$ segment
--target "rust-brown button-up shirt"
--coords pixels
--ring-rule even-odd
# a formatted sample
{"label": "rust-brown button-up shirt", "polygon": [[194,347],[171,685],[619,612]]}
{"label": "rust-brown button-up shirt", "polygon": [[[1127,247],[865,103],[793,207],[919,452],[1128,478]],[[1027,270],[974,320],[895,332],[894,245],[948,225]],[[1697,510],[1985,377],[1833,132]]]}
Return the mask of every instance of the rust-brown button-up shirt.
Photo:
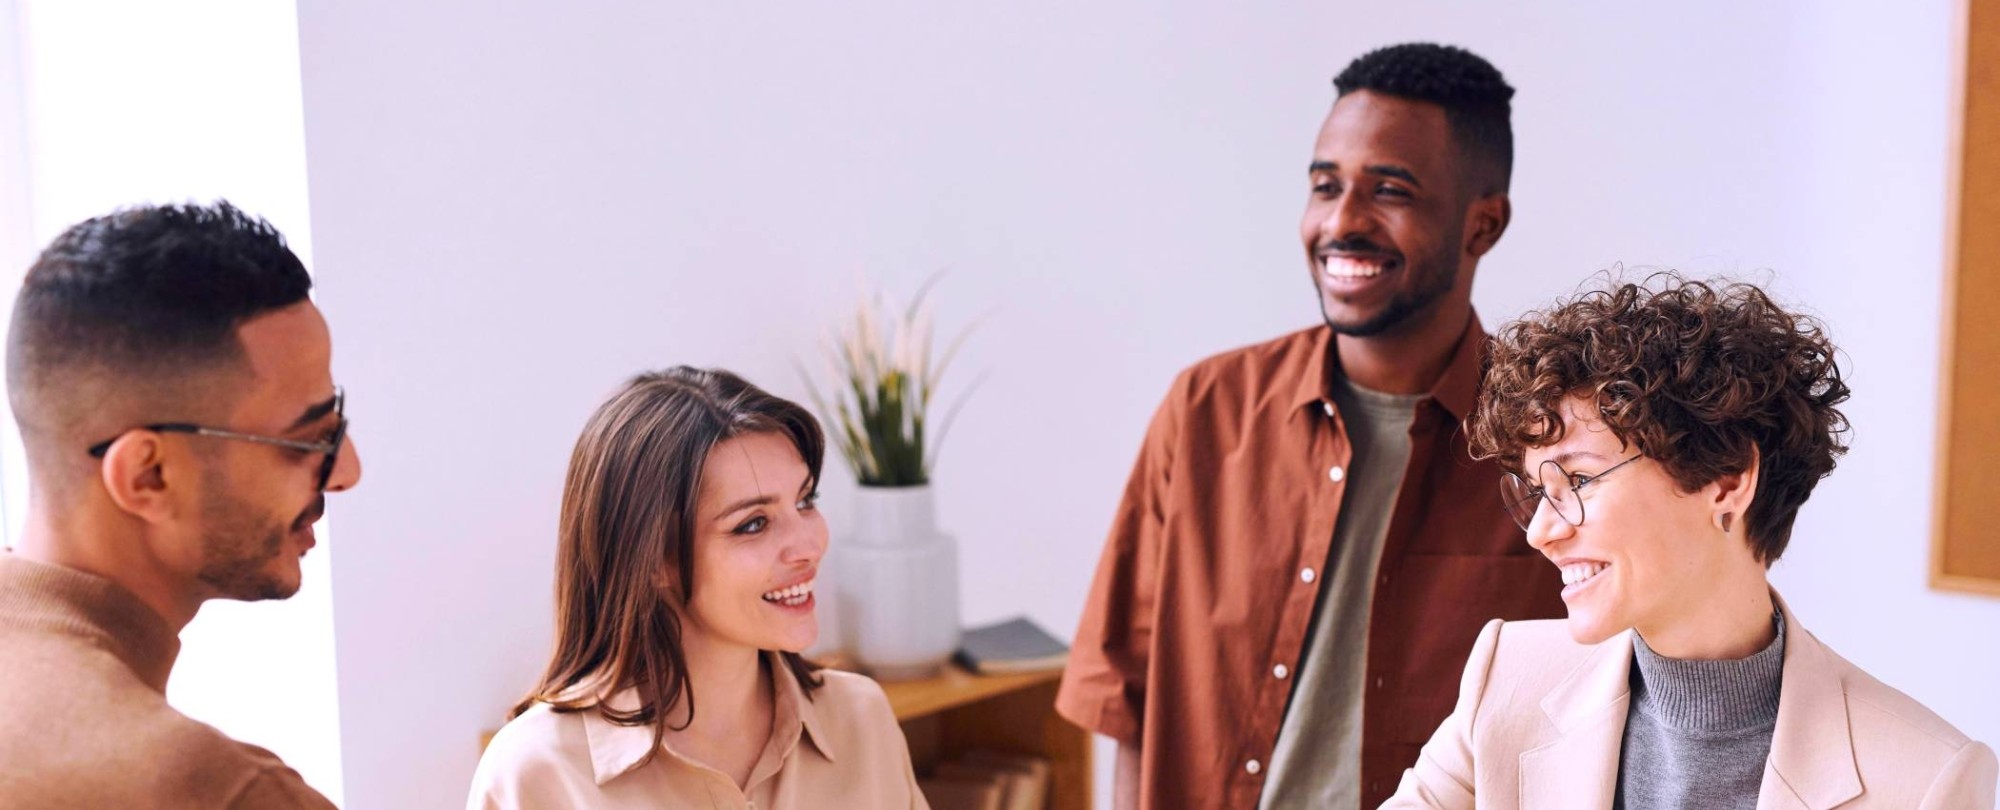
{"label": "rust-brown button-up shirt", "polygon": [[[1058,697],[1058,712],[1083,727],[1141,747],[1140,804],[1142,808],[1256,807],[1315,610],[1341,504],[1351,448],[1328,386],[1336,370],[1330,329],[1322,326],[1210,358],[1181,373],[1153,419],[1105,546]],[[1461,425],[1475,402],[1486,336],[1474,317],[1411,427],[1412,450],[1376,574],[1368,641],[1364,697],[1361,792],[1364,808],[1382,803],[1455,702],[1459,668],[1485,621],[1562,617],[1559,572],[1531,548],[1499,504],[1497,464],[1472,461]]]}

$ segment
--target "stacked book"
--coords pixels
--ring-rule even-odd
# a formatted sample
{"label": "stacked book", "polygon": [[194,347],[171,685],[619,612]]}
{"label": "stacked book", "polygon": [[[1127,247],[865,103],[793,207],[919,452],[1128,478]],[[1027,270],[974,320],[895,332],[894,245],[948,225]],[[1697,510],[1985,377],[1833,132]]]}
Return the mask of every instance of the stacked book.
{"label": "stacked book", "polygon": [[984,675],[992,675],[1043,671],[1059,669],[1064,665],[1068,648],[1024,616],[996,624],[973,628],[964,632],[956,660],[969,671]]}
{"label": "stacked book", "polygon": [[1048,800],[1051,764],[1041,757],[986,751],[970,751],[957,760],[942,763],[935,768],[931,777],[918,780],[919,787],[932,810],[1044,810]]}

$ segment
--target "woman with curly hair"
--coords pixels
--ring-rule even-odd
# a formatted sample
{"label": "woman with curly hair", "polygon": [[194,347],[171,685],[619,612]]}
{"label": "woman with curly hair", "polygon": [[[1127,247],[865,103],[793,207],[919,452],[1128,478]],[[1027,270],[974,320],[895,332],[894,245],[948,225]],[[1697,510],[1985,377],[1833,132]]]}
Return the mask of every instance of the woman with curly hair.
{"label": "woman with curly hair", "polygon": [[813,668],[799,655],[818,638],[814,579],[828,544],[828,526],[815,505],[824,449],[823,431],[809,412],[726,371],[680,367],[634,377],[595,412],[574,447],[564,488],[557,544],[555,649],[546,674],[484,751],[466,803],[470,810],[538,810],[542,808],[878,808],[920,810],[928,806],[915,785],[908,746],[883,690],[864,676]]}
{"label": "woman with curly hair", "polygon": [[1582,295],[1509,325],[1494,336],[1480,401],[1468,424],[1472,447],[1504,467],[1502,505],[1526,531],[1528,543],[1561,569],[1567,621],[1489,622],[1464,669],[1458,702],[1385,807],[1477,808],[1993,808],[1996,755],[1908,697],[1868,675],[1818,641],[1769,586],[1766,569],[1785,551],[1798,510],[1845,449],[1846,422],[1838,407],[1850,394],[1823,328],[1809,317],[1786,312],[1751,284],[1712,285],[1665,274]]}

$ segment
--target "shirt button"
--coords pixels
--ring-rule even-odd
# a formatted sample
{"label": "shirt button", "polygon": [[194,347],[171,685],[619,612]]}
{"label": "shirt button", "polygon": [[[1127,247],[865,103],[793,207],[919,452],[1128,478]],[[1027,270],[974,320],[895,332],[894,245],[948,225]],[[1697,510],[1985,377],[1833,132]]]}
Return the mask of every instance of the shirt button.
{"label": "shirt button", "polygon": [[1322,405],[1325,414],[1330,417],[1335,414],[1335,410],[1334,405],[1330,402],[1323,402]]}
{"label": "shirt button", "polygon": [[1272,670],[1274,678],[1283,679],[1288,678],[1289,670],[1284,664],[1277,664]]}
{"label": "shirt button", "polygon": [[1261,772],[1262,766],[1260,762],[1255,759],[1251,759],[1246,763],[1245,768],[1249,774],[1255,775]]}
{"label": "shirt button", "polygon": [[1375,681],[1375,687],[1379,689],[1383,688],[1384,684],[1384,679],[1379,677]]}
{"label": "shirt button", "polygon": [[1311,583],[1315,581],[1316,573],[1311,567],[1302,569],[1300,576],[1301,580],[1306,583]]}
{"label": "shirt button", "polygon": [[1331,467],[1328,474],[1331,481],[1337,483],[1344,480],[1344,469],[1337,465]]}

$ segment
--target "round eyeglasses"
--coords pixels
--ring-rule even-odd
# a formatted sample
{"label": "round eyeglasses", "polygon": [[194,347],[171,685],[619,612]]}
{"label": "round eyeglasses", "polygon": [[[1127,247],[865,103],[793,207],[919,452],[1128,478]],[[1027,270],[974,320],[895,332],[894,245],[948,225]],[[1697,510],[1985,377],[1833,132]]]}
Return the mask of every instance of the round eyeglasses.
{"label": "round eyeglasses", "polygon": [[1632,456],[1594,475],[1570,472],[1554,460],[1543,461],[1538,468],[1538,476],[1543,483],[1538,486],[1511,472],[1504,473],[1500,481],[1503,506],[1516,523],[1525,531],[1529,530],[1542,501],[1549,501],[1558,516],[1572,526],[1581,526],[1586,518],[1581,493],[1584,488],[1643,456]]}

